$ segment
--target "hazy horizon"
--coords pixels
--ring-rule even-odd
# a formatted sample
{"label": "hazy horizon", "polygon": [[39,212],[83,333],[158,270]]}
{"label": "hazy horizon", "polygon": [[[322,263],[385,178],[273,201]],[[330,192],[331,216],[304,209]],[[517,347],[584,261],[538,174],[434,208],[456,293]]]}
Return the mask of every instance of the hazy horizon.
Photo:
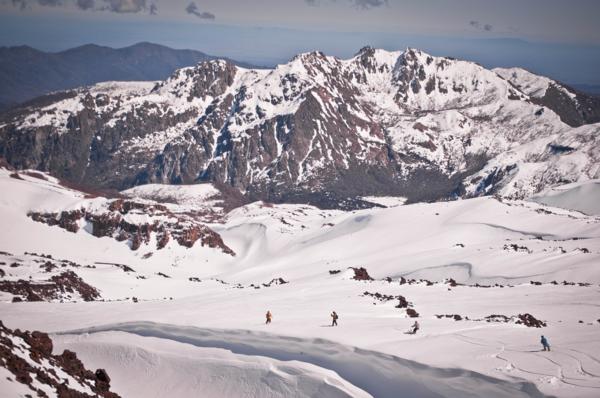
{"label": "hazy horizon", "polygon": [[45,51],[60,51],[90,43],[117,48],[125,47],[140,42],[152,42],[173,48],[198,50],[212,55],[226,57],[260,66],[272,66],[286,61],[299,52],[320,50],[327,54],[345,58],[350,57],[365,45],[392,50],[415,47],[436,55],[450,56],[475,61],[487,67],[504,67],[519,66],[564,82],[574,84],[600,85],[600,31],[596,19],[600,12],[600,2],[585,0],[530,0],[523,2],[512,0],[503,2],[462,0],[449,1],[381,0],[259,0],[251,2],[233,1],[139,0],[0,0],[0,46],[26,45]]}

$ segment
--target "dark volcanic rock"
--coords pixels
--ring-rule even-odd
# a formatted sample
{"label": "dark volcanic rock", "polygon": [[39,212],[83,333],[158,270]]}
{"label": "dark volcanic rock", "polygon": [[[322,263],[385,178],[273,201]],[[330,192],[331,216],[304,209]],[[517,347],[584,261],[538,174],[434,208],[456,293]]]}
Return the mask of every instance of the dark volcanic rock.
{"label": "dark volcanic rock", "polygon": [[74,295],[78,295],[85,301],[93,301],[100,298],[100,294],[98,290],[86,283],[72,271],[66,271],[52,276],[49,280],[40,282],[38,281],[34,282],[26,280],[8,281],[6,280],[0,281],[0,291],[11,293],[20,299],[15,301],[43,301],[70,300]]}
{"label": "dark volcanic rock", "polygon": [[[8,329],[0,321],[0,365],[8,370],[14,376],[14,382],[24,384],[32,390],[30,396],[47,396],[36,387],[42,384],[61,398],[87,398],[91,397],[120,398],[117,394],[110,391],[110,378],[104,369],[98,369],[95,373],[86,369],[84,365],[72,351],[66,350],[61,355],[52,355],[53,344],[49,336],[45,333],[37,331],[32,332]],[[60,373],[66,373],[81,385],[77,386],[69,385],[69,380],[61,378]],[[79,391],[83,388],[89,388],[94,395],[84,394]],[[22,354],[27,355],[35,364],[23,359]],[[14,338],[21,338],[21,342]]]}
{"label": "dark volcanic rock", "polygon": [[351,269],[353,269],[354,273],[353,279],[356,280],[367,281],[371,281],[373,280],[368,273],[366,269],[362,267],[356,268],[352,267]]}
{"label": "dark volcanic rock", "polygon": [[[130,200],[117,199],[109,203],[105,211],[99,210],[90,211],[82,209],[78,210],[64,211],[60,213],[47,213],[31,212],[27,215],[35,221],[62,228],[75,233],[78,229],[78,222],[84,220],[92,225],[91,232],[95,237],[111,237],[119,241],[128,241],[132,250],[137,250],[144,244],[148,244],[154,232],[157,236],[157,249],[163,249],[172,238],[182,246],[190,248],[199,240],[201,245],[219,249],[225,253],[233,256],[235,254],[223,241],[220,235],[207,226],[197,221],[194,214],[174,214],[163,205],[142,203]],[[154,216],[164,216],[162,220],[151,223],[132,224],[123,217],[128,214],[140,214]]]}
{"label": "dark volcanic rock", "polygon": [[407,308],[406,311],[407,315],[412,318],[416,318],[419,317],[419,313],[415,310],[412,308]]}
{"label": "dark volcanic rock", "polygon": [[532,315],[528,313],[524,313],[526,314],[520,314],[518,315],[518,319],[515,323],[519,324],[523,324],[528,327],[534,327],[538,328],[545,327],[548,325],[546,323],[537,319]]}

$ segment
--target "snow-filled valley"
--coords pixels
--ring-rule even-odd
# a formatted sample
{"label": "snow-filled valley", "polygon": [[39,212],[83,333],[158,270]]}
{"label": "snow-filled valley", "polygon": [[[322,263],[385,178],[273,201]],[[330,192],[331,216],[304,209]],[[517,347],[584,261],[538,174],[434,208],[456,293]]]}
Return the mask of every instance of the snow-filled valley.
{"label": "snow-filled valley", "polygon": [[[322,210],[312,206],[255,202],[231,209],[218,189],[213,185],[175,186],[146,185],[123,192],[120,198],[109,199],[68,188],[61,181],[41,172],[0,170],[0,271],[0,318],[8,327],[49,332],[54,342],[54,351],[73,350],[89,367],[106,369],[112,378],[112,390],[124,397],[292,397],[510,397],[527,396],[596,397],[600,392],[600,222],[596,208],[600,198],[595,180],[548,191],[530,201],[486,197],[446,202],[405,204],[403,198],[369,198],[383,207],[352,211]],[[20,391],[3,376],[0,391]],[[539,342],[541,334],[548,338],[552,351],[544,352]],[[416,319],[421,327],[415,335],[406,333]],[[331,326],[331,311],[339,313],[339,326]],[[273,323],[265,325],[265,312],[273,313]]]}

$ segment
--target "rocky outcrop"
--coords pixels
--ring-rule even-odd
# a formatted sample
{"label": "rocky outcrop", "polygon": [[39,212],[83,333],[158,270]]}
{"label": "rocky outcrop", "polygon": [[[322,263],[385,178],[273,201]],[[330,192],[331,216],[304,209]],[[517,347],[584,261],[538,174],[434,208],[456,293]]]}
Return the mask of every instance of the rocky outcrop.
{"label": "rocky outcrop", "polygon": [[352,279],[362,281],[370,281],[374,280],[370,276],[367,271],[364,267],[354,268],[356,267],[352,267],[350,268],[354,271],[354,275]]}
{"label": "rocky outcrop", "polygon": [[51,390],[60,398],[90,397],[119,398],[117,394],[110,391],[110,378],[104,369],[99,369],[94,372],[87,369],[74,352],[66,350],[61,355],[52,355],[53,343],[48,335],[39,331],[23,332],[18,329],[12,330],[3,325],[0,320],[0,365],[10,372],[12,377],[8,377],[8,382],[24,384],[31,392],[30,396],[47,397],[46,391]]}
{"label": "rocky outcrop", "polygon": [[[51,213],[31,212],[27,215],[33,220],[52,226],[58,226],[71,232],[77,232],[80,225],[89,225],[91,233],[97,237],[111,237],[119,241],[127,242],[132,250],[137,250],[143,245],[148,245],[153,237],[156,237],[156,250],[163,249],[172,239],[180,245],[189,248],[199,241],[202,246],[219,249],[227,255],[236,255],[223,241],[220,235],[205,225],[197,221],[194,214],[173,213],[165,205],[144,203],[122,199],[116,199],[111,201],[107,201],[103,208],[80,209]],[[148,221],[133,221],[139,219],[147,219]]]}
{"label": "rocky outcrop", "polygon": [[7,280],[0,281],[0,291],[10,293],[14,295],[13,302],[28,301],[69,301],[72,299],[80,299],[84,301],[93,301],[100,298],[100,294],[98,290],[85,282],[74,272],[69,270],[53,276],[49,279],[44,281],[35,281],[19,279],[15,281]]}

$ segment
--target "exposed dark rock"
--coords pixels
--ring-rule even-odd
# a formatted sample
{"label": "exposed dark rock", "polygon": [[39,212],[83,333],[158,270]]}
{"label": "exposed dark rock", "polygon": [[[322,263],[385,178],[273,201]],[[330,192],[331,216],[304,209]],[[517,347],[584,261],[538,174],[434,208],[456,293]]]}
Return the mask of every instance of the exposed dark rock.
{"label": "exposed dark rock", "polygon": [[[163,249],[172,237],[182,246],[190,248],[199,240],[201,245],[219,249],[225,253],[232,256],[236,254],[223,242],[221,236],[205,225],[196,221],[194,215],[180,214],[171,213],[164,205],[140,203],[130,200],[118,199],[109,203],[107,212],[93,213],[82,209],[80,210],[64,211],[60,213],[47,213],[31,212],[27,215],[35,221],[47,224],[51,226],[58,226],[72,232],[77,232],[78,228],[77,223],[83,219],[92,225],[92,234],[97,237],[112,237],[119,241],[128,241],[132,250],[137,250],[144,244],[148,244],[152,233],[157,233],[157,250]],[[125,220],[124,215],[140,212],[151,215],[164,215],[171,219],[176,219],[176,222],[169,221],[138,224],[131,224]]]}
{"label": "exposed dark rock", "polygon": [[412,308],[407,308],[406,311],[407,315],[412,318],[416,318],[419,317],[419,313],[415,310]]}
{"label": "exposed dark rock", "polygon": [[[585,94],[561,83],[557,84],[553,83],[549,85],[543,98],[532,98],[533,102],[546,106],[558,114],[562,121],[571,126],[577,127],[586,124],[596,123],[600,121],[600,97]],[[564,90],[568,91],[575,95],[575,99],[571,98]]]}
{"label": "exposed dark rock", "polygon": [[447,314],[445,315],[437,315],[435,316],[439,319],[446,318],[450,318],[456,320],[454,321],[459,321],[463,320],[463,317],[461,315],[457,314]]}
{"label": "exposed dark rock", "polygon": [[264,288],[265,287],[269,287],[273,285],[280,285],[289,283],[289,282],[280,277],[281,278],[275,278],[271,280],[271,281],[267,283],[263,283]]}
{"label": "exposed dark rock", "polygon": [[364,267],[354,268],[356,267],[350,267],[353,269],[354,273],[353,279],[356,280],[366,281],[370,281],[374,280],[370,276],[367,271]]}
{"label": "exposed dark rock", "polygon": [[[53,346],[52,341],[47,334],[37,331],[32,332],[8,329],[0,321],[0,365],[8,370],[14,377],[14,381],[25,385],[32,390],[30,396],[45,396],[37,387],[41,384],[61,398],[87,398],[91,397],[120,398],[117,394],[110,391],[110,378],[105,370],[99,369],[95,373],[86,369],[75,353],[65,350],[61,355],[52,355]],[[58,375],[63,372],[69,375],[83,386],[92,390],[95,395],[91,396],[80,392],[76,386],[71,386],[68,380]],[[36,365],[30,363],[22,357],[24,352]],[[19,337],[23,342],[13,339]]]}
{"label": "exposed dark rock", "polygon": [[503,250],[507,251],[522,252],[531,254],[532,252],[529,248],[515,244],[505,244],[503,248]]}
{"label": "exposed dark rock", "polygon": [[528,313],[524,313],[526,314],[520,314],[518,315],[518,319],[515,323],[519,324],[523,324],[528,327],[534,327],[538,328],[545,327],[547,326],[546,322],[541,321],[537,319],[532,315]]}
{"label": "exposed dark rock", "polygon": [[399,308],[408,308],[410,304],[406,299],[404,296],[399,295],[397,297],[399,301],[397,305],[394,307]]}
{"label": "exposed dark rock", "polygon": [[13,298],[13,302],[17,302],[21,299],[28,301],[52,301],[68,299],[72,298],[76,294],[80,296],[85,301],[94,301],[101,297],[98,290],[86,283],[72,271],[66,271],[52,276],[49,280],[40,282],[34,282],[25,280],[9,281],[0,281],[0,291],[7,292],[19,297],[18,301]]}
{"label": "exposed dark rock", "polygon": [[452,287],[456,287],[458,284],[454,279],[450,278],[451,279],[447,279],[446,282],[448,284]]}

